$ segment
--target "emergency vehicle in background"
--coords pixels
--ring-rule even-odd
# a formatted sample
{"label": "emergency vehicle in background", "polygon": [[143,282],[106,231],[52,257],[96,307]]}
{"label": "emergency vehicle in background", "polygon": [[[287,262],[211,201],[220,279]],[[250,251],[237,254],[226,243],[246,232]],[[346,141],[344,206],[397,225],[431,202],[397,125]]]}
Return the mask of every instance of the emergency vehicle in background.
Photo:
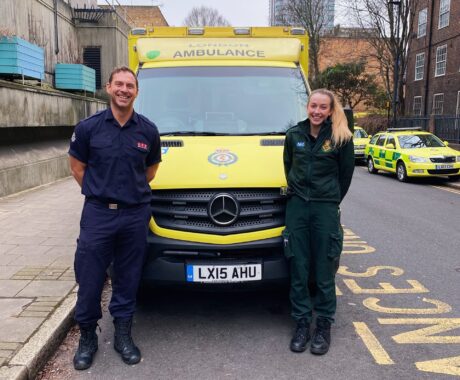
{"label": "emergency vehicle in background", "polygon": [[183,27],[155,27],[150,29],[136,28],[129,35],[129,63],[138,76],[139,92],[135,106],[137,111],[155,122],[161,135],[162,164],[152,185],[152,215],[148,240],[149,252],[142,280],[163,284],[196,284],[248,283],[257,284],[284,281],[289,277],[281,237],[285,222],[286,184],[282,157],[285,131],[307,117],[306,104],[310,90],[307,82],[308,38],[304,29],[291,27],[262,27],[242,28],[220,27],[191,28]]}

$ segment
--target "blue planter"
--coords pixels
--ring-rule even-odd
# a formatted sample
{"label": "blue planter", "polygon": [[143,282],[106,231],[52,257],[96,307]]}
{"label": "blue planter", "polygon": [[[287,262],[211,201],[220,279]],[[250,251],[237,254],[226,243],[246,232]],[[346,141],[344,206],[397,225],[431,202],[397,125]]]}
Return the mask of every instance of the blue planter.
{"label": "blue planter", "polygon": [[80,64],[56,64],[55,69],[55,86],[57,89],[86,91],[95,93],[96,87],[96,79],[95,70],[84,65]]}
{"label": "blue planter", "polygon": [[44,79],[44,49],[20,38],[15,36],[16,37],[0,37],[0,74],[20,75],[24,77],[32,78],[42,80]]}

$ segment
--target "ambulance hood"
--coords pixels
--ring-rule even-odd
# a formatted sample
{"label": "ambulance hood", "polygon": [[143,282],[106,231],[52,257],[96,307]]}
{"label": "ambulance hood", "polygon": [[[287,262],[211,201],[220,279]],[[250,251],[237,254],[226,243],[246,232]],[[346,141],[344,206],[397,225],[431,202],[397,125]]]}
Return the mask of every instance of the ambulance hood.
{"label": "ambulance hood", "polygon": [[418,156],[425,157],[432,157],[453,156],[457,156],[459,152],[455,150],[448,147],[427,147],[425,148],[421,148],[403,149],[400,151],[408,155]]}
{"label": "ambulance hood", "polygon": [[286,186],[282,156],[283,152],[284,136],[178,136],[177,138],[173,137],[162,138],[162,160],[156,176],[151,185],[153,189],[208,188],[276,187]]}

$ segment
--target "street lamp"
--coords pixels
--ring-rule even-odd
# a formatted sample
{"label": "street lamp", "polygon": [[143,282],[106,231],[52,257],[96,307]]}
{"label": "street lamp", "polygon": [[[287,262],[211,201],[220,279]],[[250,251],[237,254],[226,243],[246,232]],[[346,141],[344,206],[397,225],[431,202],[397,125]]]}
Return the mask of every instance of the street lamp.
{"label": "street lamp", "polygon": [[[392,127],[395,128],[397,120],[397,106],[399,101],[398,96],[398,91],[399,69],[399,57],[400,51],[399,46],[396,47],[396,52],[394,65],[393,94],[393,116]],[[395,41],[397,41],[397,46],[399,43],[400,15],[401,0],[389,0],[388,4],[393,6],[397,6],[396,18]]]}

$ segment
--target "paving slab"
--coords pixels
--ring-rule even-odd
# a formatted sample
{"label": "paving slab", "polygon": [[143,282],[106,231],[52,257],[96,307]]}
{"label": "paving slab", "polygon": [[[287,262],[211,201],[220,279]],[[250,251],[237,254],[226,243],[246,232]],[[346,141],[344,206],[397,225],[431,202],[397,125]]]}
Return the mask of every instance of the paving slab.
{"label": "paving slab", "polygon": [[11,279],[14,274],[19,271],[22,267],[23,266],[11,266],[3,265],[2,257],[0,255],[0,263],[2,263],[2,265],[0,265],[0,279]]}
{"label": "paving slab", "polygon": [[18,296],[18,293],[25,289],[30,282],[31,281],[23,280],[0,280],[0,297],[13,297]]}
{"label": "paving slab", "polygon": [[71,177],[67,179],[9,196],[0,198],[0,379],[16,380],[33,379],[65,335],[73,322],[73,314],[76,286],[73,268],[76,240],[79,230],[79,221],[84,199],[76,182]]}
{"label": "paving slab", "polygon": [[7,253],[10,255],[42,255],[46,252],[50,250],[51,247],[47,246],[49,245],[43,246],[19,245]]}
{"label": "paving slab", "polygon": [[17,245],[9,244],[0,244],[0,255],[5,254],[9,252],[13,249],[17,247]]}
{"label": "paving slab", "polygon": [[[18,316],[24,309],[25,307],[33,301],[33,299],[21,298],[0,298],[0,320],[6,319],[6,318]],[[2,349],[1,347],[0,345],[0,349]]]}
{"label": "paving slab", "polygon": [[10,317],[2,319],[0,326],[0,342],[12,342],[25,343],[32,335],[37,329],[44,321],[44,318],[28,317]]}
{"label": "paving slab", "polygon": [[71,290],[75,285],[75,283],[71,281],[64,281],[42,280],[36,280],[30,282],[24,289],[17,294],[18,297],[26,297],[49,296],[60,296],[65,297]]}
{"label": "paving slab", "polygon": [[55,261],[57,257],[56,256],[46,255],[36,255],[32,254],[30,255],[14,255],[15,259],[14,258],[11,262],[10,260],[10,265],[16,265],[14,266],[20,265],[24,266],[29,265],[46,265],[46,266],[50,265]]}

